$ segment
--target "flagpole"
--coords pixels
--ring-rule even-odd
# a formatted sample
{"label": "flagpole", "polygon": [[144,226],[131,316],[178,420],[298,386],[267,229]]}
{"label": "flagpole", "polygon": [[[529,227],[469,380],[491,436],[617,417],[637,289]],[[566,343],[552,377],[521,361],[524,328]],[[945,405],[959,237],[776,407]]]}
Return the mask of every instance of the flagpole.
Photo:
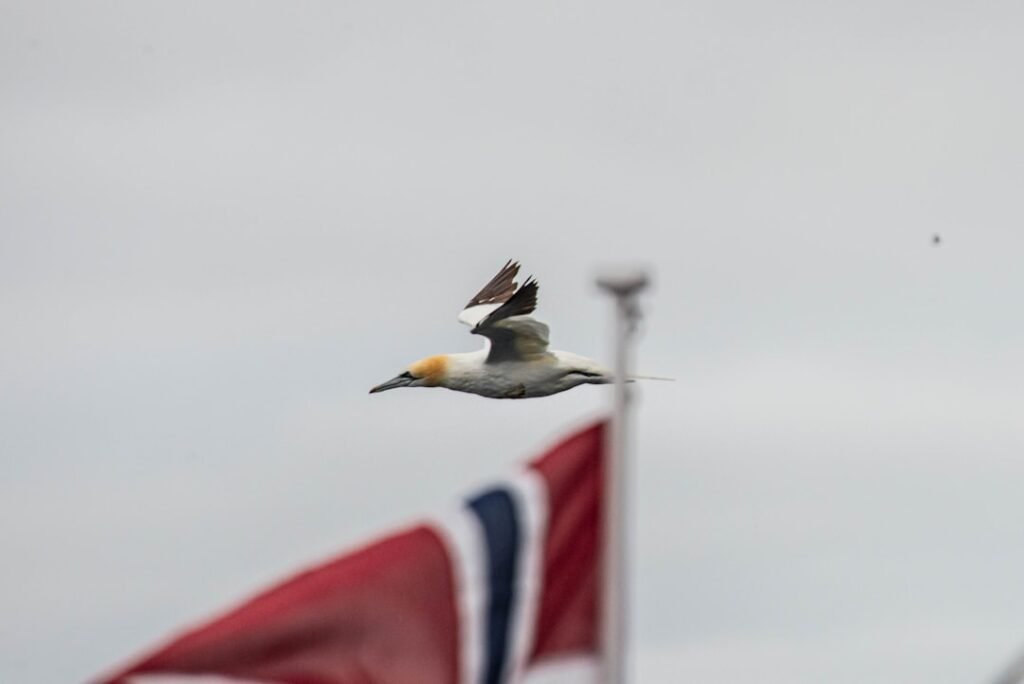
{"label": "flagpole", "polygon": [[615,303],[615,348],[613,408],[607,443],[604,484],[605,488],[605,506],[602,568],[601,625],[601,684],[627,684],[627,665],[629,594],[629,514],[630,510],[629,493],[631,460],[629,454],[629,414],[631,394],[627,381],[631,356],[631,343],[640,312],[635,296],[648,285],[648,276],[643,270],[604,274],[596,280],[599,287],[613,296]]}
{"label": "flagpole", "polygon": [[993,684],[1021,684],[1024,680],[1024,651],[1022,651],[1016,657],[994,681]]}

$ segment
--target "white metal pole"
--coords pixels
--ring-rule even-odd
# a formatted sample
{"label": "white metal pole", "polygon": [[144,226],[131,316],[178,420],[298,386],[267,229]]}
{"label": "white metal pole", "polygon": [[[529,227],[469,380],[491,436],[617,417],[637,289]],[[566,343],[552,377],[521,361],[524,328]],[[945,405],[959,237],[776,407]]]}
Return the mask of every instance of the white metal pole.
{"label": "white metal pole", "polygon": [[613,295],[616,307],[615,320],[615,376],[612,418],[607,437],[605,469],[605,504],[602,570],[601,660],[602,684],[627,684],[627,669],[629,592],[630,514],[629,489],[630,483],[629,428],[630,388],[627,383],[631,358],[630,344],[639,314],[636,296],[648,283],[647,275],[641,271],[601,276],[597,282],[601,288]]}
{"label": "white metal pole", "polygon": [[996,679],[993,684],[1019,684],[1024,681],[1024,650],[1017,656]]}

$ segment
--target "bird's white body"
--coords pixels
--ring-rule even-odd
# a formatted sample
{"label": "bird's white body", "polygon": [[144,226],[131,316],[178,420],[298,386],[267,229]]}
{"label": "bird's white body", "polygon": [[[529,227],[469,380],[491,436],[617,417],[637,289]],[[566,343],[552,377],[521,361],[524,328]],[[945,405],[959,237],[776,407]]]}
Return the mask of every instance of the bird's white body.
{"label": "bird's white body", "polygon": [[583,384],[605,384],[613,381],[613,373],[596,361],[570,352],[548,350],[549,327],[529,315],[536,308],[537,282],[529,278],[520,289],[514,279],[520,266],[510,260],[478,294],[474,296],[458,316],[459,321],[471,327],[471,332],[486,338],[486,346],[479,351],[431,356],[411,364],[405,372],[372,389],[371,393],[402,387],[441,387],[491,398],[528,398],[552,395]]}
{"label": "bird's white body", "polygon": [[552,350],[527,360],[510,360],[491,363],[487,361],[489,350],[483,349],[478,351],[445,355],[448,369],[438,386],[492,398],[526,398],[546,396],[564,391],[582,384],[601,384],[611,382],[613,377],[610,371],[591,359],[569,352]]}

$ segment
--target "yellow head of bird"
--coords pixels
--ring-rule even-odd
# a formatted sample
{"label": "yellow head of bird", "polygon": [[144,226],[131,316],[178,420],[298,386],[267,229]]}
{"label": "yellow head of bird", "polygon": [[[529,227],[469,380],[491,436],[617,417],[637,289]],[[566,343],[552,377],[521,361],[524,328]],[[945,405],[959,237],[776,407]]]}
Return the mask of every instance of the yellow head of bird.
{"label": "yellow head of bird", "polygon": [[392,379],[371,389],[369,393],[374,393],[402,387],[414,387],[421,386],[432,387],[440,385],[443,381],[447,373],[448,361],[447,357],[443,355],[435,355],[420,360],[410,365],[406,371]]}

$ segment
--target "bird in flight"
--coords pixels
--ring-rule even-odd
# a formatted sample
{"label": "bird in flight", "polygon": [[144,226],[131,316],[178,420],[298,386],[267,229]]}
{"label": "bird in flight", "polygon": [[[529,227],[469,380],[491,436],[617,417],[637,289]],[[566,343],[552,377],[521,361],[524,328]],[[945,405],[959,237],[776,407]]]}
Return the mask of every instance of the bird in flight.
{"label": "bird in flight", "polygon": [[538,282],[530,277],[519,287],[515,280],[521,265],[510,260],[467,304],[458,317],[459,321],[471,327],[471,333],[486,337],[485,347],[479,351],[430,356],[412,364],[398,376],[371,389],[372,393],[403,387],[442,387],[492,398],[528,398],[552,395],[583,384],[604,384],[613,382],[613,373],[595,361],[573,353],[548,349],[549,327],[531,316],[537,305]]}

